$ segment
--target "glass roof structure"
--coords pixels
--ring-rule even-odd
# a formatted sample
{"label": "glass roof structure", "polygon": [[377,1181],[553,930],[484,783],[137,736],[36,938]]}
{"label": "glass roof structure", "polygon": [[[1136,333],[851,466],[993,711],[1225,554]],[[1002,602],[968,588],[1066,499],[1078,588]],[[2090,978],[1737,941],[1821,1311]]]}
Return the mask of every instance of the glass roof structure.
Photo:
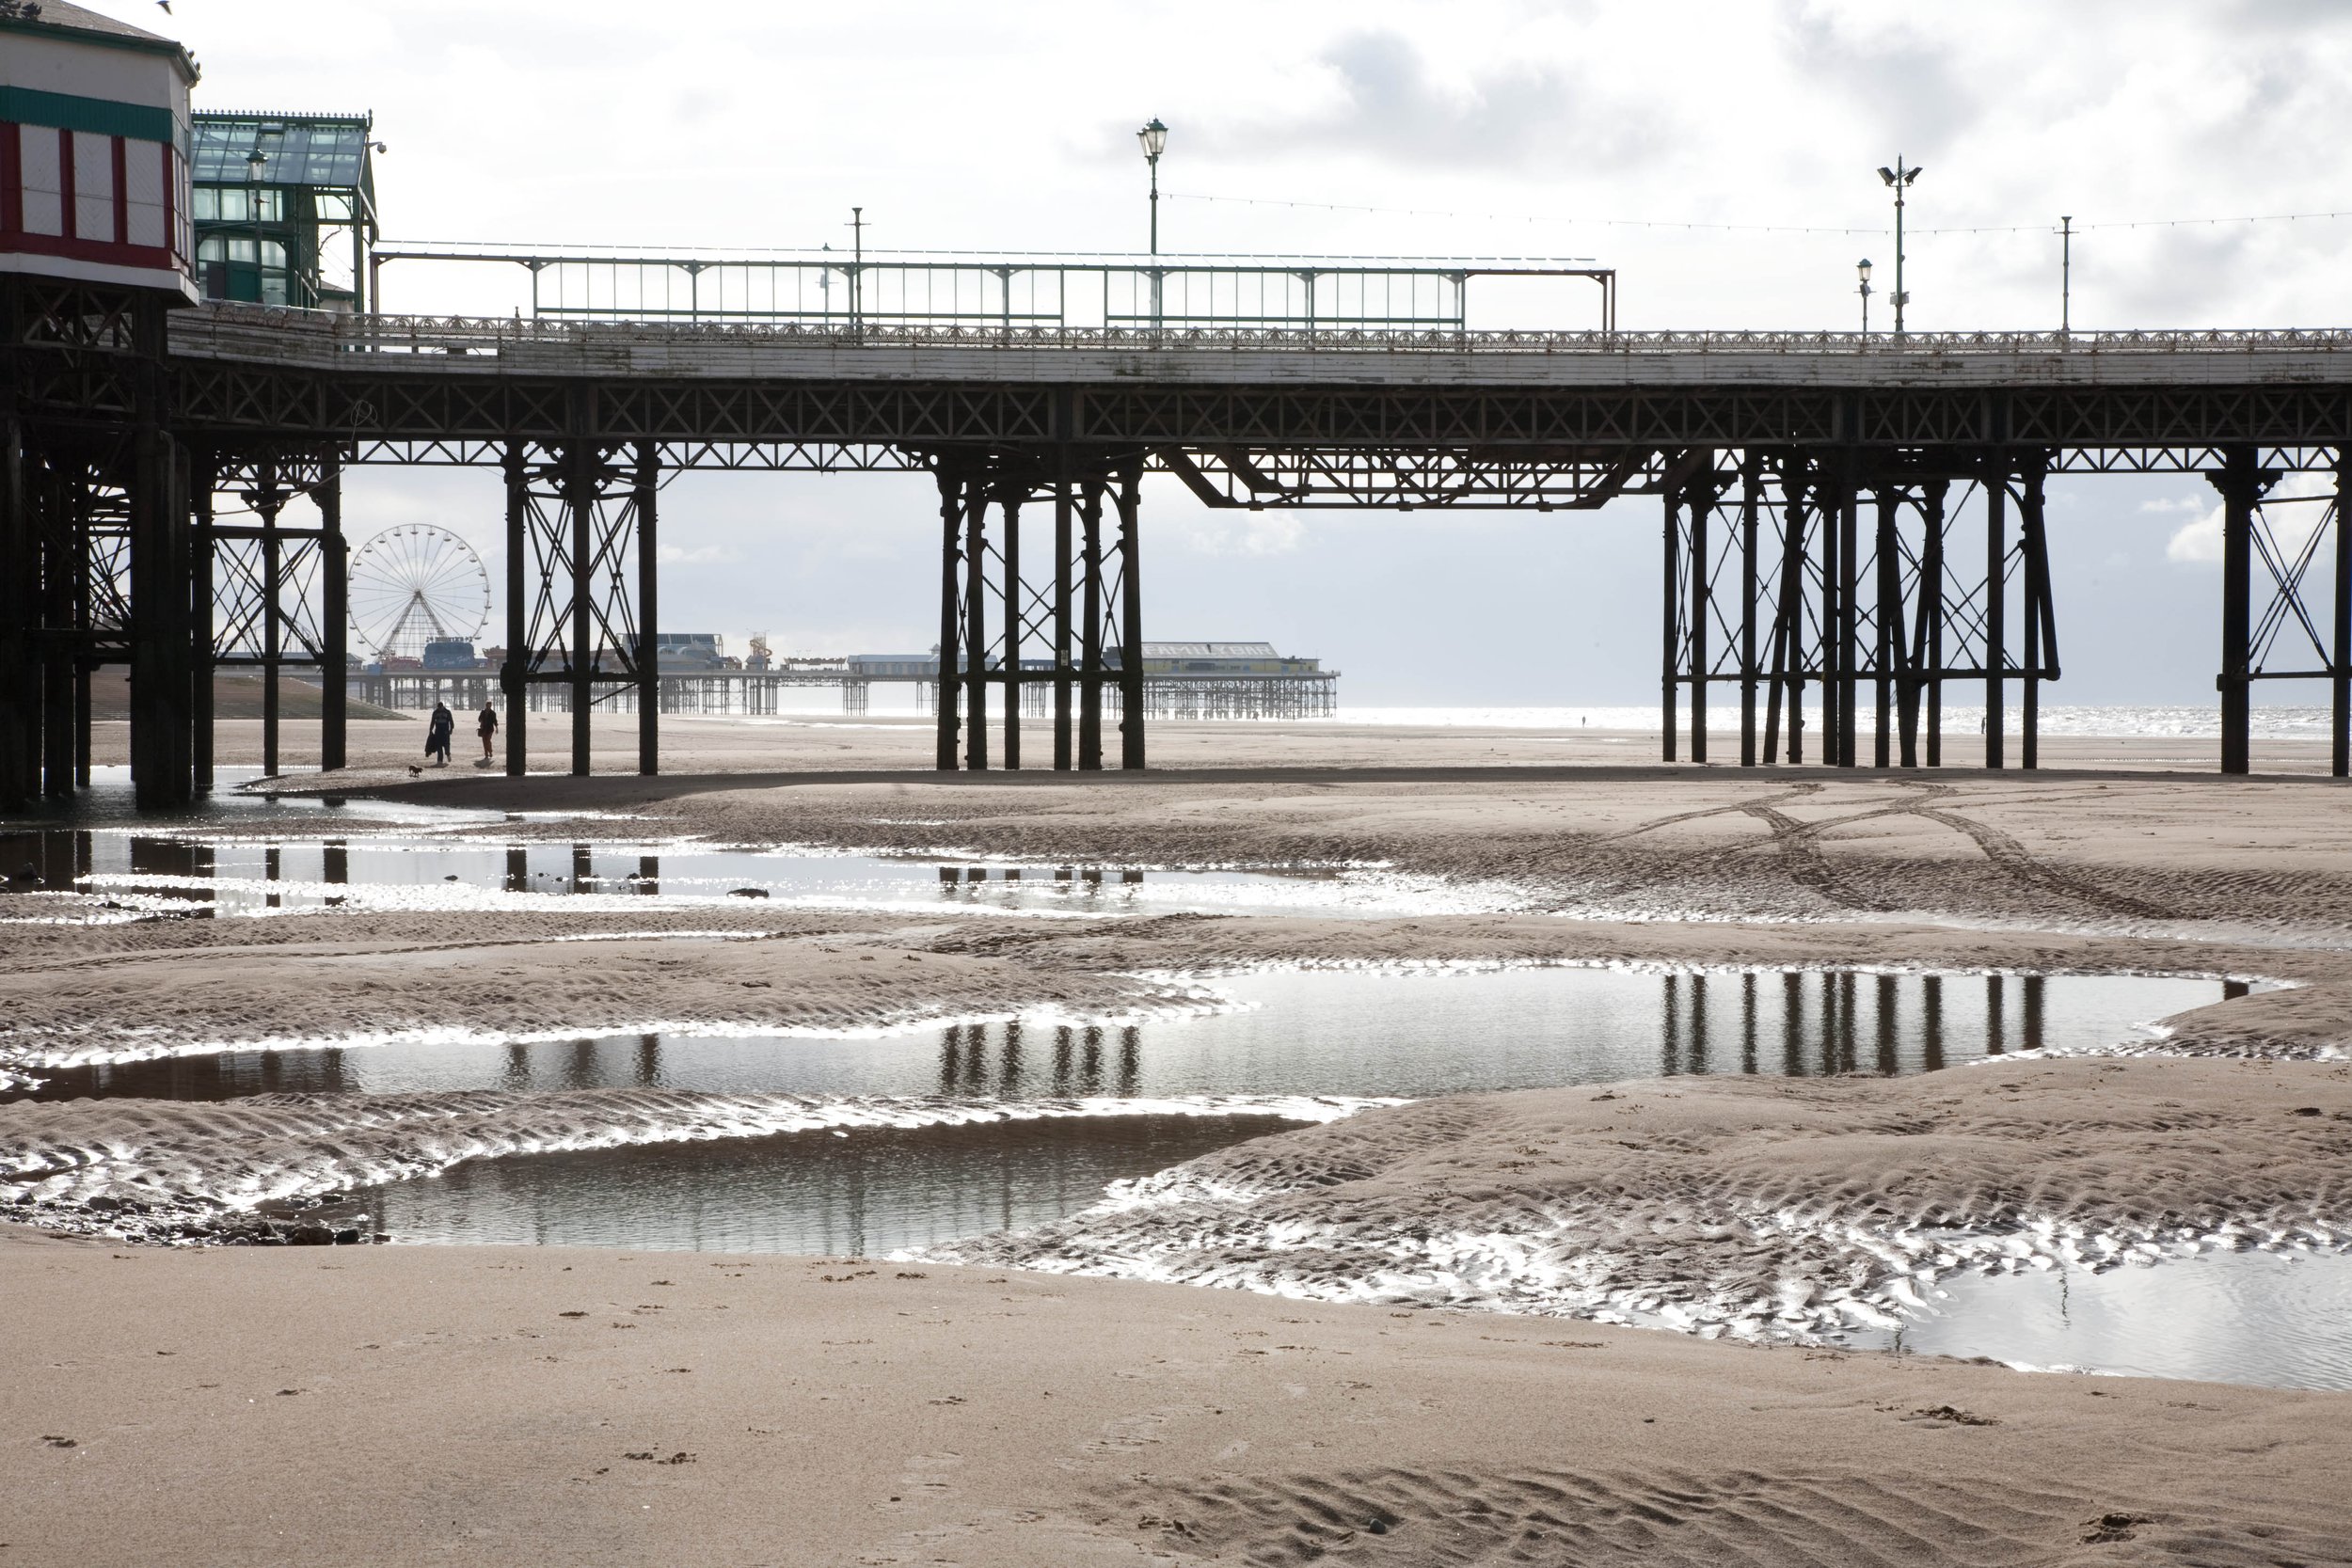
{"label": "glass roof structure", "polygon": [[199,282],[206,297],[313,309],[367,309],[367,253],[379,232],[373,181],[373,116],[199,111],[191,116],[191,206]]}
{"label": "glass roof structure", "polygon": [[369,156],[373,117],[314,116],[200,112],[193,117],[192,179],[198,183],[247,184],[251,180],[247,159],[258,149],[267,156],[261,180],[263,184],[349,190],[373,187]]}

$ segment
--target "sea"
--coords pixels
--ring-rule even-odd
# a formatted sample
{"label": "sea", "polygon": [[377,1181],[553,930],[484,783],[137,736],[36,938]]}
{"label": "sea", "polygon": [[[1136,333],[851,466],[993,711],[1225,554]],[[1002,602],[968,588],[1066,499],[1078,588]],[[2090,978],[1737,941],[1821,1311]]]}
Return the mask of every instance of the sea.
{"label": "sea", "polygon": [[[1659,705],[1391,705],[1343,704],[1333,720],[1288,721],[1365,726],[1602,731],[1657,735],[1661,717]],[[2109,738],[2217,738],[2220,736],[2217,705],[2061,705],[2045,704],[2039,712],[2042,736]],[[2330,736],[2330,712],[2326,706],[2258,705],[2251,712],[2251,732],[2256,739],[2326,741]],[[787,722],[843,718],[830,692],[809,692],[801,703],[787,705],[777,716]],[[1949,737],[1981,735],[1985,707],[1947,702],[1943,708],[1945,735]],[[1708,733],[1739,733],[1740,715],[1736,692],[1713,694],[1707,718]],[[911,697],[902,705],[893,704],[877,689],[868,712],[872,717],[898,719],[917,716]],[[2022,735],[2022,714],[2013,704],[2003,710],[2003,734]],[[1875,731],[1873,710],[1867,691],[1858,715],[1859,734]],[[1808,692],[1807,724],[1818,732],[1819,705]],[[1688,731],[1688,706],[1678,714],[1678,728]]]}

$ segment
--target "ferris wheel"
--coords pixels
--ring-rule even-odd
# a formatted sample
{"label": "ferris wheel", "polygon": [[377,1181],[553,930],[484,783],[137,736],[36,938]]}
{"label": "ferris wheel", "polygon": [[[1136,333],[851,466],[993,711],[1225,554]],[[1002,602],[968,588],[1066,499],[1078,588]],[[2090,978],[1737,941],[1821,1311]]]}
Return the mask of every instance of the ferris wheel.
{"label": "ferris wheel", "polygon": [[351,557],[348,580],[349,620],[353,631],[377,659],[421,658],[429,643],[453,640],[472,641],[487,624],[491,604],[488,574],[473,549],[455,534],[431,524],[405,524],[387,530],[367,540]]}

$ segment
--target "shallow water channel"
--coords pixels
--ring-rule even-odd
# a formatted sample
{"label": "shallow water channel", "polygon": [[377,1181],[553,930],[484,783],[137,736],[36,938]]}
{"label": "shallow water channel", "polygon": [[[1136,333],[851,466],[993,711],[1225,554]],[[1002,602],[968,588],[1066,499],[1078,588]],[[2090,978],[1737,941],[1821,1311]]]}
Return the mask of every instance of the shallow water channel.
{"label": "shallow water channel", "polygon": [[850,1130],[468,1160],[435,1179],[375,1188],[362,1204],[387,1239],[873,1254],[1057,1218],[1097,1199],[1107,1181],[1146,1173],[1286,1124],[1267,1107],[1288,1097],[1417,1098],[1453,1092],[1597,1084],[1667,1073],[1914,1073],[2019,1050],[2095,1048],[2145,1037],[2144,1022],[2225,997],[2225,982],[2177,978],[1644,971],[1620,968],[1430,966],[1419,969],[1271,971],[1211,977],[1231,1008],[1119,1025],[999,1023],[942,1026],[869,1037],[634,1035],[530,1043],[411,1043],[210,1054],[45,1070],[36,1098],[128,1097],[218,1101],[262,1094],[437,1096],[639,1090],[893,1101],[939,1108],[1089,1102],[1086,1117]]}
{"label": "shallow water channel", "polygon": [[2074,1267],[1960,1276],[1945,1281],[1916,1319],[1893,1331],[1857,1330],[1840,1337],[1855,1346],[1962,1356],[1988,1356],[2021,1368],[2084,1370],[2322,1389],[2352,1389],[2352,1255],[2287,1249],[2211,1252],[2095,1272]]}
{"label": "shallow water channel", "polygon": [[1469,886],[1368,866],[1178,867],[1025,863],[957,852],[858,853],[806,847],[763,847],[613,839],[550,842],[512,832],[521,816],[363,802],[331,808],[305,800],[276,802],[230,799],[169,826],[79,822],[0,832],[0,872],[14,895],[0,902],[0,923],[67,917],[63,902],[43,895],[70,892],[101,896],[114,907],[74,917],[100,922],[159,916],[232,919],[323,910],[485,912],[563,907],[574,912],[621,912],[686,907],[764,907],[1097,918],[1188,912],[1369,919],[1523,908],[1526,897],[1502,885]]}

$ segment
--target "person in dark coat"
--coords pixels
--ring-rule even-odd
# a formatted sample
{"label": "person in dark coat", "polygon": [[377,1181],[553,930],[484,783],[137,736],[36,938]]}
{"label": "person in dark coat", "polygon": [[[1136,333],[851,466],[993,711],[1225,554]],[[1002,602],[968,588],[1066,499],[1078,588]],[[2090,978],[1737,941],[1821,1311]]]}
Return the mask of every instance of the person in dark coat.
{"label": "person in dark coat", "polygon": [[478,731],[483,746],[482,761],[485,764],[493,760],[494,741],[500,720],[493,704],[486,700],[478,719]]}
{"label": "person in dark coat", "polygon": [[428,756],[436,759],[436,766],[445,766],[449,763],[453,729],[453,716],[445,705],[437,701],[429,721],[425,750]]}

